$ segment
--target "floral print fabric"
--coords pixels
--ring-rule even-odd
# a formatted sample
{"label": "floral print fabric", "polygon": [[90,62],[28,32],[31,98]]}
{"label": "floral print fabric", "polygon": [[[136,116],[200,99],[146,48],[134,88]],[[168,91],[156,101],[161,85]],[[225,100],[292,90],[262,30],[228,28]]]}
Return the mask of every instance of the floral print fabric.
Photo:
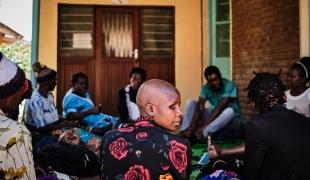
{"label": "floral print fabric", "polygon": [[102,150],[101,154],[103,171],[103,179],[123,179],[127,180],[136,179],[142,180],[159,179],[167,175],[167,174],[174,179],[188,179],[190,174],[191,150],[190,146],[187,140],[173,135],[158,126],[151,121],[146,119],[142,119],[131,125],[108,132],[102,139]]}
{"label": "floral print fabric", "polygon": [[205,176],[202,177],[197,180],[239,180],[241,179],[236,173],[223,170],[216,170],[215,172],[209,175]]}
{"label": "floral print fabric", "polygon": [[31,138],[30,133],[24,125],[5,117],[0,109],[0,179],[19,179],[32,180],[36,179],[34,167],[32,151]]}

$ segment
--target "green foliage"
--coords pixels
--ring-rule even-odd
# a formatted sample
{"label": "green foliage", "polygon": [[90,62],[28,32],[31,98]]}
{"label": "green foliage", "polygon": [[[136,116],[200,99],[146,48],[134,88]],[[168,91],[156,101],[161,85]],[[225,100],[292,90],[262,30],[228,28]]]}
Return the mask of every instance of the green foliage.
{"label": "green foliage", "polygon": [[22,41],[18,41],[12,44],[5,44],[5,43],[0,45],[0,53],[1,51],[4,55],[5,56],[13,61],[22,69],[23,69],[27,77],[29,77],[30,73],[31,65],[31,46],[23,41],[21,40]]}

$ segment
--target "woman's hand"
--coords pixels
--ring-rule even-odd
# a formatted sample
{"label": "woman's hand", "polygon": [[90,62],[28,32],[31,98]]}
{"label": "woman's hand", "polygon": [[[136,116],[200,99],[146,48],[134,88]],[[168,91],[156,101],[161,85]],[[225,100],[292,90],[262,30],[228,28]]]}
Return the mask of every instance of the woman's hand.
{"label": "woman's hand", "polygon": [[208,146],[208,156],[211,158],[215,158],[219,157],[219,153],[220,155],[219,150],[219,149],[216,145],[212,144],[209,148]]}
{"label": "woman's hand", "polygon": [[99,106],[94,106],[93,108],[89,110],[89,114],[97,114],[101,112],[100,109],[101,111],[101,104],[97,105]]}
{"label": "woman's hand", "polygon": [[208,156],[211,158],[216,158],[220,156],[221,152],[220,148],[214,144],[212,143],[211,136],[208,136]]}

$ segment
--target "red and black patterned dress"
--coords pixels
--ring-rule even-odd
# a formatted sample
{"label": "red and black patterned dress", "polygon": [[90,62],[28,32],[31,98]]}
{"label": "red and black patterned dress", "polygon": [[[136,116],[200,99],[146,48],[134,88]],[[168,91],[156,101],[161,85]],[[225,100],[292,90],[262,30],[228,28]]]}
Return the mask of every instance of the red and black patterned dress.
{"label": "red and black patterned dress", "polygon": [[139,179],[143,180],[158,179],[164,176],[171,176],[175,179],[189,179],[191,160],[191,148],[188,141],[184,139],[171,134],[167,131],[157,125],[152,121],[145,119],[141,119],[132,125],[114,130],[108,132],[102,139],[102,150],[101,155],[103,166],[103,179],[122,179],[126,180],[135,179],[135,180]]}

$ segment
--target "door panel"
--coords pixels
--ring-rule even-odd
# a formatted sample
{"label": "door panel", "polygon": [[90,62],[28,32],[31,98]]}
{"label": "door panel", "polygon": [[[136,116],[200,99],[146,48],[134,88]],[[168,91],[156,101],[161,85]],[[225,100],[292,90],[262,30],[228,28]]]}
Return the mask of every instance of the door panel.
{"label": "door panel", "polygon": [[117,114],[117,110],[118,90],[122,87],[128,84],[129,74],[131,70],[132,66],[133,65],[129,63],[123,64],[120,67],[119,63],[107,62],[101,64],[101,69],[103,73],[101,77],[101,84],[100,84],[102,95],[101,93],[101,97],[99,100],[101,104],[102,102],[103,108],[104,113],[112,114],[116,115]]}
{"label": "door panel", "polygon": [[141,47],[143,56],[143,60],[146,59],[159,59],[163,60],[164,59],[168,61],[173,61],[174,53],[174,12],[172,8],[145,8],[141,10],[140,20],[141,18]]}
{"label": "door panel", "polygon": [[[138,56],[139,58],[139,52],[133,53],[134,49],[138,49],[138,9],[134,8],[117,8],[97,7],[97,29],[95,29],[101,33],[97,33],[97,39],[96,37],[97,46],[96,50],[98,55],[96,59],[96,75],[99,75],[99,79],[96,84],[96,103],[101,103],[103,111],[108,114],[117,115],[118,90],[128,84],[130,71],[132,67],[139,66]],[[97,68],[100,67],[100,70]]]}
{"label": "door panel", "polygon": [[83,72],[88,76],[89,80],[89,90],[92,96],[94,96],[94,46],[93,42],[94,22],[94,8],[91,6],[65,5],[59,5],[59,13],[58,17],[59,21],[58,32],[58,61],[57,65],[58,73],[57,98],[57,108],[62,112],[62,102],[64,94],[71,88],[71,79],[73,74],[79,72]]}
{"label": "door panel", "polygon": [[102,47],[103,52],[103,56],[107,58],[132,58],[133,56],[132,51],[133,53],[133,26],[134,14],[131,12],[123,12],[125,11],[115,12],[116,11],[111,12],[104,9],[102,17],[102,31],[103,49]]}
{"label": "door panel", "polygon": [[147,73],[147,75],[148,79],[152,79],[155,78],[169,81],[170,83],[174,84],[174,70],[173,63],[167,60],[158,60],[154,61],[142,61],[141,63],[141,67],[144,68]]}
{"label": "door panel", "polygon": [[89,78],[89,90],[94,100],[95,104],[102,104],[102,109],[105,114],[117,115],[118,90],[129,83],[129,73],[133,67],[141,67],[145,69],[147,74],[147,79],[156,78],[166,80],[174,84],[174,9],[170,7],[132,7],[94,6],[84,6],[60,5],[59,46],[59,51],[58,66],[59,72],[58,104],[60,104],[65,93],[70,87],[72,74],[79,71],[86,73]]}
{"label": "door panel", "polygon": [[141,66],[146,70],[148,79],[155,78],[162,79],[174,84],[174,20],[174,8],[157,7],[147,7],[142,9],[140,17],[141,25],[140,24],[141,31],[140,44],[142,54],[140,61]]}

